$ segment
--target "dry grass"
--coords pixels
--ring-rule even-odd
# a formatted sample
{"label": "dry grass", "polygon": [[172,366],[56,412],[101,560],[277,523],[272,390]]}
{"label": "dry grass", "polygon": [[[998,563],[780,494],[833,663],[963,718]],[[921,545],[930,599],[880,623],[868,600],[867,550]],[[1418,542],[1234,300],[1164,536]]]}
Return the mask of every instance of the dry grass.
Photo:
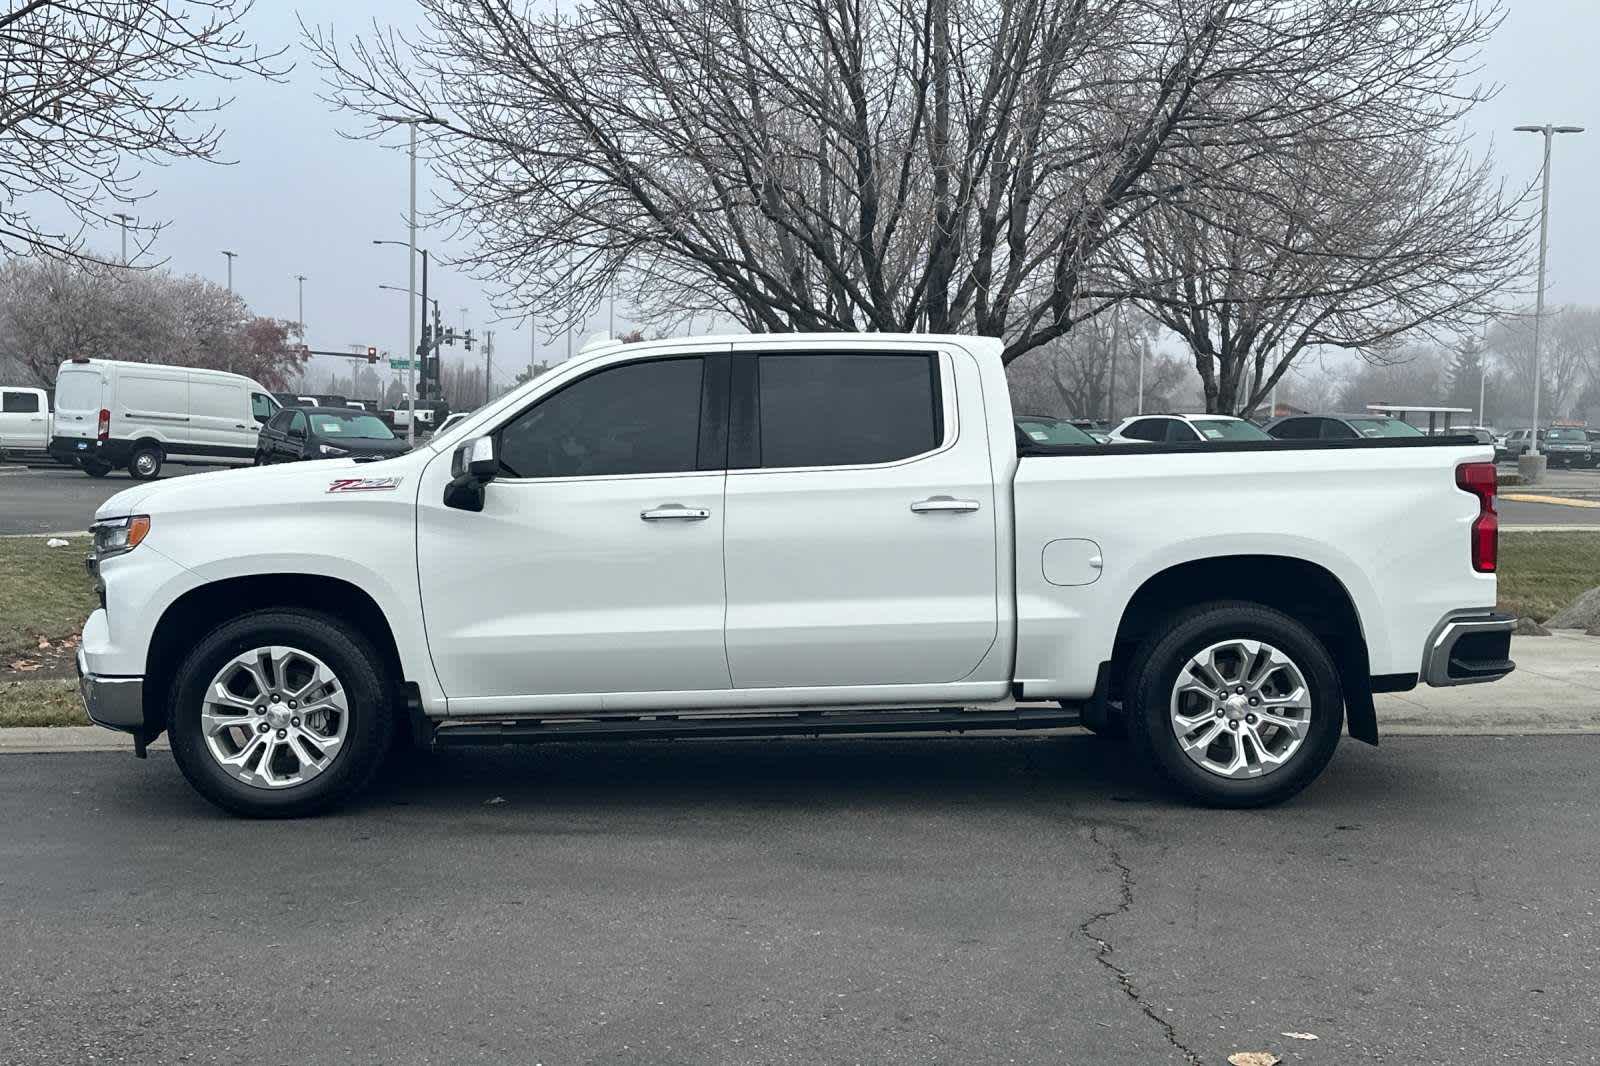
{"label": "dry grass", "polygon": [[82,564],[89,545],[87,538],[72,538],[68,547],[48,548],[44,537],[0,538],[0,672],[16,659],[37,656],[40,638],[55,642],[76,636],[96,604],[92,582]]}
{"label": "dry grass", "polygon": [[1542,622],[1558,612],[1583,592],[1600,585],[1600,533],[1575,531],[1571,532],[1503,532],[1500,537],[1498,576],[1499,601],[1501,608]]}

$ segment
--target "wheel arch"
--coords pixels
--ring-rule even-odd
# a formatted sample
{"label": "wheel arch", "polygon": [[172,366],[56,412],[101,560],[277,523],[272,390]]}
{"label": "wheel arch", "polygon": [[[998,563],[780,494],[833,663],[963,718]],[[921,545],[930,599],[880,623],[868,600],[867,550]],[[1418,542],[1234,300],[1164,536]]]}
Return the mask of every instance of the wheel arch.
{"label": "wheel arch", "polygon": [[1377,744],[1376,714],[1373,704],[1367,640],[1355,599],[1339,577],[1321,564],[1293,556],[1266,554],[1237,554],[1194,559],[1174,564],[1147,578],[1125,605],[1113,643],[1111,662],[1104,679],[1115,699],[1134,653],[1142,639],[1175,610],[1212,600],[1250,601],[1278,610],[1302,623],[1325,643],[1338,669],[1346,705],[1347,726],[1353,738]]}
{"label": "wheel arch", "polygon": [[[247,609],[302,608],[333,615],[354,627],[373,644],[395,689],[393,700],[397,713],[403,713],[413,701],[408,698],[404,668],[393,629],[380,605],[360,585],[335,577],[304,572],[222,578],[188,590],[167,606],[150,634],[143,691],[146,734],[152,738],[164,730],[170,689],[180,664],[202,634]],[[327,609],[329,604],[338,604],[336,612]]]}

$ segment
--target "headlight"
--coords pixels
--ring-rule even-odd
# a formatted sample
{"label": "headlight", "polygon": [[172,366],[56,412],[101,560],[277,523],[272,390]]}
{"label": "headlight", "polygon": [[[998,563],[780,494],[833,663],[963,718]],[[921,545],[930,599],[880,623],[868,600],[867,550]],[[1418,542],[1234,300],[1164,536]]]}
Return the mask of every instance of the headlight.
{"label": "headlight", "polygon": [[324,444],[318,446],[320,455],[327,457],[332,457],[348,455],[350,450]]}
{"label": "headlight", "polygon": [[126,553],[139,545],[150,531],[151,519],[146,515],[137,515],[95,523],[91,528],[94,542],[94,557],[99,560]]}

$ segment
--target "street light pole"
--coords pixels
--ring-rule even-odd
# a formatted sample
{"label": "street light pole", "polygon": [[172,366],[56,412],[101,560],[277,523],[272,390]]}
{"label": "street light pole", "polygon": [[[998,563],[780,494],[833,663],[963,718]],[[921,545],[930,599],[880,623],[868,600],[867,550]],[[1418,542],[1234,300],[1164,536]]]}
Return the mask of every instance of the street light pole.
{"label": "street light pole", "polygon": [[119,219],[121,230],[121,262],[123,266],[128,266],[127,243],[127,230],[128,224],[133,216],[123,213],[114,213],[112,217]]}
{"label": "street light pole", "polygon": [[308,277],[302,274],[293,275],[297,283],[297,324],[302,344],[304,343],[305,335],[303,292],[303,286]]}
{"label": "street light pole", "polygon": [[1537,478],[1539,452],[1538,429],[1541,382],[1541,334],[1545,284],[1550,178],[1551,144],[1553,136],[1558,133],[1582,133],[1583,126],[1517,125],[1515,131],[1540,133],[1543,137],[1543,159],[1541,171],[1542,186],[1541,193],[1539,256],[1537,281],[1533,355],[1534,359],[1533,404],[1528,456],[1535,458],[1530,472]]}
{"label": "street light pole", "polygon": [[227,265],[227,289],[230,294],[233,292],[233,260],[237,257],[238,253],[224,249],[221,253],[226,257]]}

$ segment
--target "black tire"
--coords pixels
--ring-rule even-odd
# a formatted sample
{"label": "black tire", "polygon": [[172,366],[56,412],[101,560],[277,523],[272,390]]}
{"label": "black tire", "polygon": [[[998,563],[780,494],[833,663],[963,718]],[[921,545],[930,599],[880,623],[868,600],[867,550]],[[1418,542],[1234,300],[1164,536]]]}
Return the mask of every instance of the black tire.
{"label": "black tire", "polygon": [[[1143,641],[1130,664],[1123,715],[1134,752],[1181,796],[1210,807],[1248,808],[1276,804],[1297,794],[1321,774],[1337,747],[1343,728],[1343,700],[1337,669],[1323,643],[1299,622],[1278,611],[1250,602],[1216,601],[1182,611]],[[1261,640],[1279,648],[1295,662],[1304,677],[1311,701],[1310,726],[1299,750],[1282,767],[1254,778],[1227,778],[1207,770],[1185,755],[1172,726],[1170,700],[1181,669],[1191,656],[1212,644],[1233,639]]]}
{"label": "black tire", "polygon": [[158,477],[164,461],[164,453],[157,444],[143,444],[136,447],[129,459],[127,469],[131,477],[136,480],[152,480]]}
{"label": "black tire", "polygon": [[[394,718],[382,659],[363,635],[326,615],[299,609],[278,608],[255,611],[227,623],[203,639],[178,670],[170,693],[168,729],[174,759],[189,782],[208,800],[227,811],[249,817],[272,818],[307,816],[333,808],[367,787],[387,756],[393,738]],[[344,743],[325,770],[309,780],[286,788],[268,789],[244,783],[225,771],[210,753],[201,730],[200,717],[205,687],[229,659],[254,647],[276,644],[294,646],[321,658],[339,678],[350,711]]]}
{"label": "black tire", "polygon": [[101,460],[88,459],[80,461],[80,468],[89,476],[95,478],[105,477],[112,469],[111,465]]}

